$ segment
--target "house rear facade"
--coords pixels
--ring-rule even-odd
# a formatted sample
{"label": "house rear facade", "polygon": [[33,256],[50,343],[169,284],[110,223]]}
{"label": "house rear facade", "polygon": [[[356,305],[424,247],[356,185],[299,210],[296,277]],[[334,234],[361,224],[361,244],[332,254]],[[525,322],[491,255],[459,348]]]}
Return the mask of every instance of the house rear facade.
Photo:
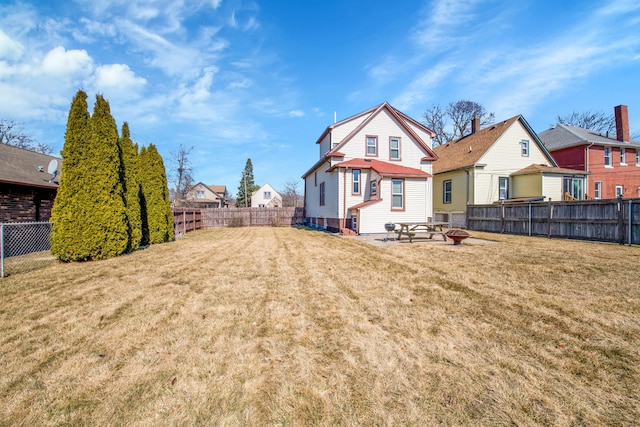
{"label": "house rear facade", "polygon": [[541,140],[560,166],[584,171],[589,173],[583,193],[585,197],[593,199],[603,199],[619,197],[633,198],[640,197],[640,141],[631,140],[629,130],[627,105],[619,105],[614,108],[614,113],[616,125],[616,135],[611,135],[565,124],[559,124],[539,134]]}
{"label": "house rear facade", "polygon": [[431,148],[434,133],[423,125],[385,102],[375,107],[328,126],[315,143],[319,146],[319,159],[303,176],[305,184],[305,216],[309,224],[333,231],[348,230],[361,234],[381,233],[385,231],[384,223],[423,222],[432,218],[432,162],[437,159]]}

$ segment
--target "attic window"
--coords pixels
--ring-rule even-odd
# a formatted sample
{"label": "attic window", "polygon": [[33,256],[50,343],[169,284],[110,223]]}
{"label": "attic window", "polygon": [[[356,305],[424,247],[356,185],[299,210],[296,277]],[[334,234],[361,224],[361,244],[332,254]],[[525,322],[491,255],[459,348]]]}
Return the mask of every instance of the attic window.
{"label": "attic window", "polygon": [[529,155],[529,141],[527,140],[522,140],[521,143],[521,156],[526,157],[530,156]]}

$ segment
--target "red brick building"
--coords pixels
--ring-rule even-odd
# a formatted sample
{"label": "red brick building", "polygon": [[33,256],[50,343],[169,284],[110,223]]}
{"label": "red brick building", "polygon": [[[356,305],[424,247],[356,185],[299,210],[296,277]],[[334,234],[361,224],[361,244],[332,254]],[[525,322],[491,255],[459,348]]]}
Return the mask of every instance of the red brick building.
{"label": "red brick building", "polygon": [[49,220],[58,185],[57,175],[48,173],[49,164],[54,160],[59,172],[62,160],[58,158],[0,143],[0,222],[24,222],[45,221]]}
{"label": "red brick building", "polygon": [[589,173],[585,191],[586,198],[605,199],[618,197],[633,198],[640,197],[640,141],[630,140],[627,105],[620,105],[614,108],[616,127],[616,135],[609,135],[565,124],[559,124],[539,134],[539,137],[560,167],[582,170]]}

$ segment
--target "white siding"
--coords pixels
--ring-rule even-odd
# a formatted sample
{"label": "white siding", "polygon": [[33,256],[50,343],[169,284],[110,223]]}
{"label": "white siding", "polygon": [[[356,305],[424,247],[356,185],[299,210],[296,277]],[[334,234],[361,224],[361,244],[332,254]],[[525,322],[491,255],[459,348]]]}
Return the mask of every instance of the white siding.
{"label": "white siding", "polygon": [[[512,173],[533,164],[551,164],[543,152],[535,143],[533,139],[520,122],[516,121],[494,144],[481,158],[478,163],[487,165],[486,167],[476,169],[475,196],[474,204],[488,204],[499,200],[499,177],[508,177]],[[521,156],[521,143],[523,139],[529,141],[529,156]]]}
{"label": "white siding", "polygon": [[542,193],[548,200],[559,201],[563,200],[563,194],[562,190],[563,182],[563,177],[559,175],[543,175],[542,180]]}
{"label": "white siding", "polygon": [[331,149],[330,144],[331,139],[331,135],[332,134],[328,133],[327,134],[322,140],[319,145],[320,145],[319,149],[320,149],[319,155],[319,159]]}
{"label": "white siding", "polygon": [[[377,160],[388,162],[398,162],[395,160],[391,160],[389,150],[389,141],[390,137],[399,137],[401,142],[401,159],[400,163],[405,166],[421,169],[431,174],[431,164],[423,164],[420,159],[426,155],[424,151],[407,131],[384,109],[364,128],[359,131],[340,151],[345,154],[345,160],[356,158],[366,158],[366,136],[369,135],[377,136],[378,142],[378,151]],[[431,142],[430,138],[425,142],[429,145]]]}
{"label": "white siding", "polygon": [[403,222],[423,222],[433,217],[431,206],[432,197],[431,188],[431,179],[427,180],[417,179],[405,179],[405,211],[391,211],[391,178],[385,178],[381,183],[379,191],[381,191],[382,201],[373,204],[359,210],[359,233],[364,234],[385,233],[384,224],[388,222],[398,223]]}

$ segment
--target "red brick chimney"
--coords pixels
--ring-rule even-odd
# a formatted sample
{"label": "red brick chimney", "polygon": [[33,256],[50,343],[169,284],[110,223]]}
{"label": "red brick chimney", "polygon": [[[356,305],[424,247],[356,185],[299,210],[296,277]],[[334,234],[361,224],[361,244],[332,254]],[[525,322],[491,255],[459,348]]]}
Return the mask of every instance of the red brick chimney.
{"label": "red brick chimney", "polygon": [[618,141],[625,142],[629,142],[630,138],[629,126],[628,119],[628,111],[626,105],[620,105],[615,107],[614,106],[614,110],[616,129],[616,137]]}
{"label": "red brick chimney", "polygon": [[480,130],[480,119],[478,116],[474,116],[471,123],[471,134],[475,134],[476,132]]}

